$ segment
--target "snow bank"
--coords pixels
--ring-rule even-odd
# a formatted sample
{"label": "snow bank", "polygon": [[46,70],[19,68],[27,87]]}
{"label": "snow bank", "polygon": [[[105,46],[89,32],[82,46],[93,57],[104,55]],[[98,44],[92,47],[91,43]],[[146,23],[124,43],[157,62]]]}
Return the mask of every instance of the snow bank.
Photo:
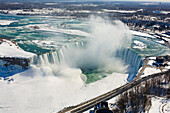
{"label": "snow bank", "polygon": [[23,58],[33,58],[31,57],[35,56],[35,54],[28,52],[27,52],[23,50],[18,46],[16,46],[18,45],[14,43],[9,40],[3,39],[2,38],[2,42],[0,39],[0,57],[8,57]]}
{"label": "snow bank", "polygon": [[152,98],[152,105],[150,111],[149,109],[149,113],[170,113],[170,99],[158,98]]}
{"label": "snow bank", "polygon": [[32,64],[34,57],[35,59],[36,55],[32,53],[26,52],[19,47],[14,41],[1,38],[0,39],[0,77],[4,77],[4,78],[14,75],[14,74],[22,72],[29,68],[30,64],[31,62]]}
{"label": "snow bank", "polygon": [[153,74],[158,73],[162,72],[161,71],[160,69],[157,69],[153,67],[149,67],[145,68],[145,69],[143,73],[144,73],[144,76]]}
{"label": "snow bank", "polygon": [[113,10],[103,9],[104,12],[111,12],[124,13],[135,13],[137,11],[133,10]]}
{"label": "snow bank", "polygon": [[153,11],[153,13],[160,14],[170,14],[170,11],[161,11],[155,10],[157,11]]}
{"label": "snow bank", "polygon": [[144,33],[137,31],[130,30],[132,34],[132,35],[143,36],[143,37],[156,38],[154,36]]}

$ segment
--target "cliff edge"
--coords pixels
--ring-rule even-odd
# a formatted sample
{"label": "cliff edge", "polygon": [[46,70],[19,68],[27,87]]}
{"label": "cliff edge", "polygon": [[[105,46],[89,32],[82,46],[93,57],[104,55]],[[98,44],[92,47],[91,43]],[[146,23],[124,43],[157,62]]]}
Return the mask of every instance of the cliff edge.
{"label": "cliff edge", "polygon": [[30,64],[34,57],[36,57],[36,55],[32,53],[28,52],[25,51],[20,48],[15,41],[13,41],[10,39],[8,39],[0,38],[0,77],[4,77],[11,76],[14,74],[24,71],[25,69],[29,68]]}

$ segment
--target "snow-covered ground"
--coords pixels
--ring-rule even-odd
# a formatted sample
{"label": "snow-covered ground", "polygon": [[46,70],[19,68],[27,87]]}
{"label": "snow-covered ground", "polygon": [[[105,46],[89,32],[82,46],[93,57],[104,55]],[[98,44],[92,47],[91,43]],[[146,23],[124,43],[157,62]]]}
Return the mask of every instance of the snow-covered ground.
{"label": "snow-covered ground", "polygon": [[144,76],[150,75],[156,73],[160,73],[162,71],[159,69],[157,69],[153,67],[148,67],[144,70],[143,74],[144,73],[143,77]]}
{"label": "snow-covered ground", "polygon": [[150,110],[149,113],[170,113],[170,99],[160,98],[156,97],[152,97],[152,101],[151,99],[152,103],[152,105]]}
{"label": "snow-covered ground", "polygon": [[158,41],[154,41],[160,43],[161,44],[165,44],[165,41],[162,40]]}
{"label": "snow-covered ground", "polygon": [[140,31],[135,31],[131,30],[131,33],[134,35],[143,36],[144,37],[155,38],[155,37],[146,33],[138,32]]}
{"label": "snow-covered ground", "polygon": [[124,13],[135,13],[137,11],[133,10],[113,10],[103,9],[104,12],[111,12]]}
{"label": "snow-covered ground", "polygon": [[[33,60],[35,56],[36,58],[36,55],[32,53],[27,52],[23,50],[14,42],[13,42],[10,40],[0,38],[0,59],[1,57],[0,62],[0,77],[4,77],[5,78],[9,76],[11,76],[17,73],[19,73],[25,71],[25,69],[29,67],[29,65],[30,61],[29,61],[30,59],[32,63]],[[9,81],[11,80],[9,79],[8,79]]]}
{"label": "snow-covered ground", "polygon": [[[168,64],[168,66],[166,66],[161,70],[157,67],[152,65],[154,64],[152,63],[155,63],[156,57],[149,57],[149,60],[147,65],[149,66],[151,67],[149,67],[146,67],[144,71],[143,70],[143,75],[140,77],[142,77],[156,73],[159,73],[163,71],[168,71],[166,70],[170,69],[170,65],[169,64],[170,64],[168,61],[167,65]],[[142,67],[138,70],[140,71],[142,68]],[[151,66],[153,66],[152,68]]]}
{"label": "snow-covered ground", "polygon": [[0,41],[0,57],[8,57],[23,58],[33,58],[31,57],[35,56],[35,54],[28,52],[25,51],[20,48],[18,47],[20,46],[18,46],[10,41],[10,40],[3,39],[3,41]]}
{"label": "snow-covered ground", "polygon": [[170,12],[170,11],[161,11],[155,10],[157,11],[153,11],[153,13],[162,14],[169,14]]}
{"label": "snow-covered ground", "polygon": [[95,82],[87,85],[85,85],[80,76],[81,74],[81,70],[79,69],[67,68],[59,69],[55,76],[53,74],[51,68],[47,67],[40,67],[32,66],[31,68],[21,73],[19,73],[11,77],[15,80],[9,84],[7,84],[7,81],[0,80],[0,113],[51,113],[56,112],[64,108],[65,107],[70,106],[81,103],[82,102],[89,99],[97,96],[120,86],[126,83],[126,79],[128,75],[116,73],[114,73],[101,80]]}
{"label": "snow-covered ground", "polygon": [[[153,96],[151,100],[152,105],[149,111],[149,113],[170,113],[170,99],[159,97],[155,97]],[[142,77],[156,73],[160,73],[161,72],[161,70],[155,67],[146,67],[144,71],[142,76],[140,77]],[[149,57],[148,65],[151,66],[153,66],[154,61],[155,63],[156,57]],[[166,71],[166,70],[170,69],[170,66],[167,66],[162,70],[162,71]],[[167,88],[169,87],[166,86],[162,86]],[[169,65],[169,63],[167,64]]]}

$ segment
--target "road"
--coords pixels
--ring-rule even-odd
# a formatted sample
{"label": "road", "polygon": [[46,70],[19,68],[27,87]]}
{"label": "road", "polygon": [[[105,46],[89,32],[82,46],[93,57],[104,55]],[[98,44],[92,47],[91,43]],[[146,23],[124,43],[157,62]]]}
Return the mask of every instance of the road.
{"label": "road", "polygon": [[140,84],[140,83],[153,78],[164,75],[165,74],[170,74],[170,70],[163,72],[150,75],[136,80],[126,84],[113,90],[99,96],[94,98],[82,103],[75,106],[70,107],[66,108],[63,110],[57,113],[67,113],[65,112],[74,113],[81,113],[90,109],[94,107],[94,105],[98,104],[99,103],[104,101],[108,101],[109,99],[113,98],[122,93]]}

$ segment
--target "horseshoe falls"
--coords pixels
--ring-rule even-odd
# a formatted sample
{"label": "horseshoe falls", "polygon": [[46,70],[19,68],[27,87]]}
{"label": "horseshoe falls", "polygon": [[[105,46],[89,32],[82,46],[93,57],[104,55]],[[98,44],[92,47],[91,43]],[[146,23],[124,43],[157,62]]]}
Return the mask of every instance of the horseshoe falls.
{"label": "horseshoe falls", "polygon": [[[105,67],[101,67],[102,69],[99,68],[99,64],[95,62],[87,61],[84,62],[76,61],[79,60],[81,59],[75,59],[77,60],[74,62],[72,62],[73,59],[70,60],[72,61],[66,61],[69,60],[67,55],[66,57],[65,54],[68,54],[62,49],[58,51],[52,51],[38,56],[38,61],[37,65],[42,66],[51,66],[57,65],[55,66],[65,65],[69,65],[75,67],[73,68],[78,68],[82,69],[85,73],[91,70],[91,71],[108,72],[118,72],[136,74],[141,65],[142,61],[141,60],[141,56],[137,54],[137,53],[130,49],[125,49],[118,51],[114,54],[116,54],[115,56],[111,56],[112,62],[114,64],[116,59],[120,61],[116,61],[116,63],[118,62],[119,63],[115,68],[112,64],[111,70],[109,70],[109,66],[107,69],[107,66]],[[78,47],[78,49],[83,51],[82,48]],[[83,56],[85,57],[89,57],[88,54],[86,55]],[[125,64],[121,67],[118,66],[118,65]],[[69,56],[69,58],[74,58],[70,56]],[[74,63],[77,62],[77,64],[71,64]],[[110,64],[107,65],[109,65],[110,67]],[[84,60],[86,60],[85,58]],[[122,69],[123,67],[123,71]],[[70,64],[67,64],[68,63]],[[114,71],[111,71],[112,70]]]}
{"label": "horseshoe falls", "polygon": [[[90,74],[91,75],[95,74],[95,76],[100,76],[104,74],[116,72],[123,73],[136,74],[141,64],[141,58],[137,53],[130,49],[131,41],[132,38],[129,29],[122,22],[118,21],[113,21],[112,23],[109,21],[105,21],[104,19],[97,17],[91,17],[88,22],[89,24],[90,22],[90,30],[89,35],[85,40],[77,42],[66,43],[61,47],[57,50],[48,52],[44,54],[38,56],[38,64],[36,65],[44,66],[55,67],[53,66],[59,67],[62,65],[74,68],[82,69],[80,70],[86,75]],[[90,80],[88,79],[93,79],[93,77],[88,76],[87,80],[90,81],[96,81],[94,80]]]}
{"label": "horseshoe falls", "polygon": [[[8,76],[15,81],[8,83],[0,78],[0,112],[13,113],[52,113],[60,110],[65,107],[77,104],[118,87],[128,81],[132,80],[135,76],[142,64],[142,60],[145,56],[160,55],[169,52],[169,49],[162,45],[155,43],[151,38],[134,35],[132,35],[130,30],[125,24],[118,20],[110,20],[104,16],[104,18],[92,16],[87,19],[64,18],[36,16],[22,16],[6,14],[0,14],[0,20],[11,22],[9,25],[0,25],[0,37],[12,39],[14,41],[25,51],[33,53],[37,55],[30,67],[27,70]],[[137,42],[143,43],[142,48]]]}

